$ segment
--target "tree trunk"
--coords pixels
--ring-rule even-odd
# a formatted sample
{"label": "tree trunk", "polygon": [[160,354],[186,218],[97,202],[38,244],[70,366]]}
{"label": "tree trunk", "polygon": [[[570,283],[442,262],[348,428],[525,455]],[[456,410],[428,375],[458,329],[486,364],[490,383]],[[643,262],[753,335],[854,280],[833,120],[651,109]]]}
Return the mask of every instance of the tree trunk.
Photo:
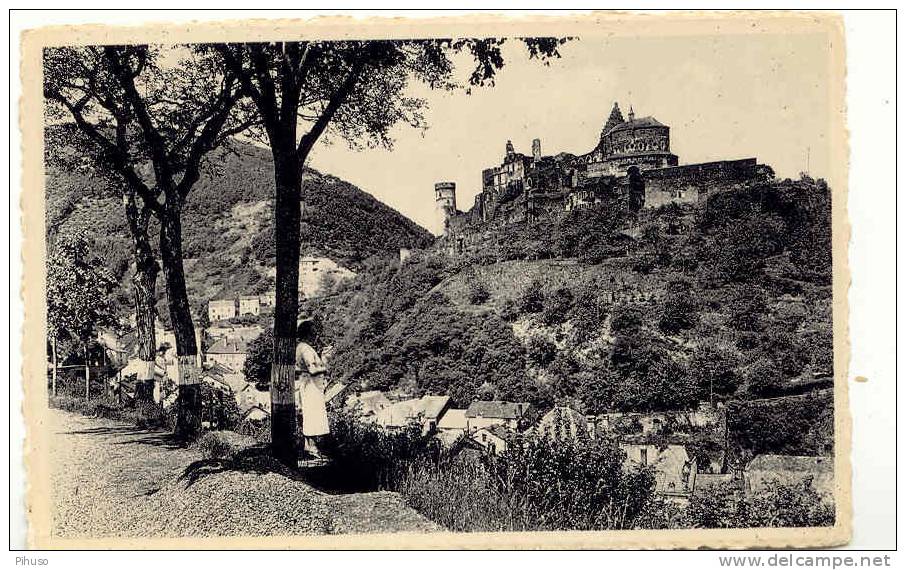
{"label": "tree trunk", "polygon": [[301,169],[293,146],[294,134],[286,147],[272,145],[275,164],[276,193],[275,208],[276,283],[276,300],[274,314],[274,348],[271,372],[271,433],[273,454],[283,464],[293,467],[298,466],[297,435],[297,422],[295,402],[295,363],[296,329],[298,314],[298,293],[300,245],[299,239],[300,229]]}
{"label": "tree trunk", "polygon": [[165,279],[169,310],[176,343],[178,384],[176,436],[183,439],[194,439],[201,430],[201,394],[197,364],[197,346],[186,287],[181,246],[181,224],[179,206],[168,201],[160,217],[161,227],[160,250]]}
{"label": "tree trunk", "polygon": [[87,341],[84,345],[84,362],[85,384],[85,394],[86,400],[90,400],[90,379],[89,356],[89,351],[88,344]]}
{"label": "tree trunk", "polygon": [[158,266],[148,247],[147,252],[135,250],[136,269],[132,278],[133,297],[135,305],[136,327],[138,346],[138,357],[142,363],[138,375],[135,390],[135,403],[149,403],[153,402],[156,343],[154,323],[155,319],[155,287],[158,270]]}
{"label": "tree trunk", "polygon": [[52,396],[56,397],[57,392],[56,388],[57,384],[58,363],[57,348],[57,340],[55,334],[51,341],[52,359]]}
{"label": "tree trunk", "polygon": [[125,192],[123,198],[133,244],[133,258],[135,269],[132,278],[132,284],[138,346],[138,357],[142,364],[137,375],[134,398],[136,403],[153,403],[156,346],[155,329],[155,314],[156,281],[159,270],[159,266],[153,255],[147,231],[150,214],[147,209],[138,210],[134,194]]}

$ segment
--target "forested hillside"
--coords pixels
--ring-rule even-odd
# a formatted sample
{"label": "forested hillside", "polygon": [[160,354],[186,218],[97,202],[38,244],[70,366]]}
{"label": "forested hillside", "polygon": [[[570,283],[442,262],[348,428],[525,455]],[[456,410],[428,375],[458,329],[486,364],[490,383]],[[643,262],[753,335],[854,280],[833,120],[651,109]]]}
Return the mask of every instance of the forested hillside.
{"label": "forested hillside", "polygon": [[[237,142],[231,151],[219,151],[212,157],[202,178],[189,195],[183,214],[184,250],[190,298],[200,306],[213,297],[259,292],[271,287],[266,271],[274,266],[272,200],[274,188],[271,152],[267,149]],[[364,259],[374,255],[396,253],[400,247],[426,247],[433,239],[426,230],[355,186],[338,178],[307,168],[304,185],[304,217],[300,236],[303,255],[327,256],[352,269],[360,269]],[[95,249],[118,279],[126,278],[130,261],[130,244],[121,202],[111,181],[96,176],[87,166],[83,169],[61,166],[50,160],[46,177],[47,223],[49,242],[60,232],[82,231],[94,238]],[[153,240],[158,230],[152,226],[150,233]],[[124,301],[129,291],[119,291]],[[161,310],[161,317],[166,319],[166,310]]]}
{"label": "forested hillside", "polygon": [[[700,208],[669,206],[632,216],[612,202],[526,227],[487,228],[480,243],[463,256],[426,252],[402,264],[388,259],[367,264],[359,277],[310,310],[323,318],[326,342],[335,345],[330,365],[335,377],[371,389],[397,388],[416,393],[447,393],[461,406],[476,398],[530,401],[542,408],[564,403],[586,413],[694,408],[700,401],[754,400],[799,393],[832,372],[830,194],[824,182],[807,179],[737,186],[714,194]],[[821,447],[831,435],[825,422],[822,434],[813,434],[800,448]],[[808,413],[829,418],[830,404]]]}

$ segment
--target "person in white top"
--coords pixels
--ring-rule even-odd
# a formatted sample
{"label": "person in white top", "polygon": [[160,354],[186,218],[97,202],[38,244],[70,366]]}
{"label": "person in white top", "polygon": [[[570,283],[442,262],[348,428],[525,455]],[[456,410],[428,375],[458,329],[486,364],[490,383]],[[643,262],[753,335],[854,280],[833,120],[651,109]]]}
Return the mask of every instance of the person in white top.
{"label": "person in white top", "polygon": [[300,340],[296,348],[295,358],[297,379],[301,384],[300,392],[301,400],[302,430],[304,450],[316,458],[324,458],[317,444],[317,439],[330,433],[324,392],[327,384],[326,371],[323,361],[316,351],[307,341],[311,341],[311,320],[301,320],[298,325],[298,335]]}

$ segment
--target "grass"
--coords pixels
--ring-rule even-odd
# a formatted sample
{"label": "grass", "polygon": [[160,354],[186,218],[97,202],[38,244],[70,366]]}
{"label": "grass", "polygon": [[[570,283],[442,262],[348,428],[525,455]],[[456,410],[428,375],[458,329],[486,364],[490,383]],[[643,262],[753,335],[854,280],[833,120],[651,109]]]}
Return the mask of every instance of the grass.
{"label": "grass", "polygon": [[133,405],[125,405],[112,396],[104,396],[97,398],[86,399],[71,395],[59,394],[48,399],[51,407],[91,417],[111,419],[130,423],[140,428],[147,429],[172,429],[175,424],[173,416],[154,403]]}

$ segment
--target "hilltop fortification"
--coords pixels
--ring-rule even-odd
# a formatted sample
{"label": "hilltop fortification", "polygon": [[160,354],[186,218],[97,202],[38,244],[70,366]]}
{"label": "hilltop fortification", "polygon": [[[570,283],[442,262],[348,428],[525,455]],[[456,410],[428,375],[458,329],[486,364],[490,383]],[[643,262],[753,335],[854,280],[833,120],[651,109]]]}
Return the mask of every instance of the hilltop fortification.
{"label": "hilltop fortification", "polygon": [[594,205],[610,198],[620,199],[631,210],[656,207],[671,203],[699,204],[714,188],[774,177],[772,169],[752,158],[683,165],[679,165],[679,157],[670,151],[671,128],[651,116],[637,117],[631,107],[626,119],[615,102],[595,148],[581,156],[564,153],[544,156],[540,139],[534,139],[531,156],[517,152],[511,140],[507,141],[502,162],[482,171],[482,188],[469,211],[461,211],[456,208],[455,187],[452,183],[438,183],[435,188],[438,207],[444,222],[444,237],[449,246],[457,247],[476,227],[490,223],[524,223]]}

